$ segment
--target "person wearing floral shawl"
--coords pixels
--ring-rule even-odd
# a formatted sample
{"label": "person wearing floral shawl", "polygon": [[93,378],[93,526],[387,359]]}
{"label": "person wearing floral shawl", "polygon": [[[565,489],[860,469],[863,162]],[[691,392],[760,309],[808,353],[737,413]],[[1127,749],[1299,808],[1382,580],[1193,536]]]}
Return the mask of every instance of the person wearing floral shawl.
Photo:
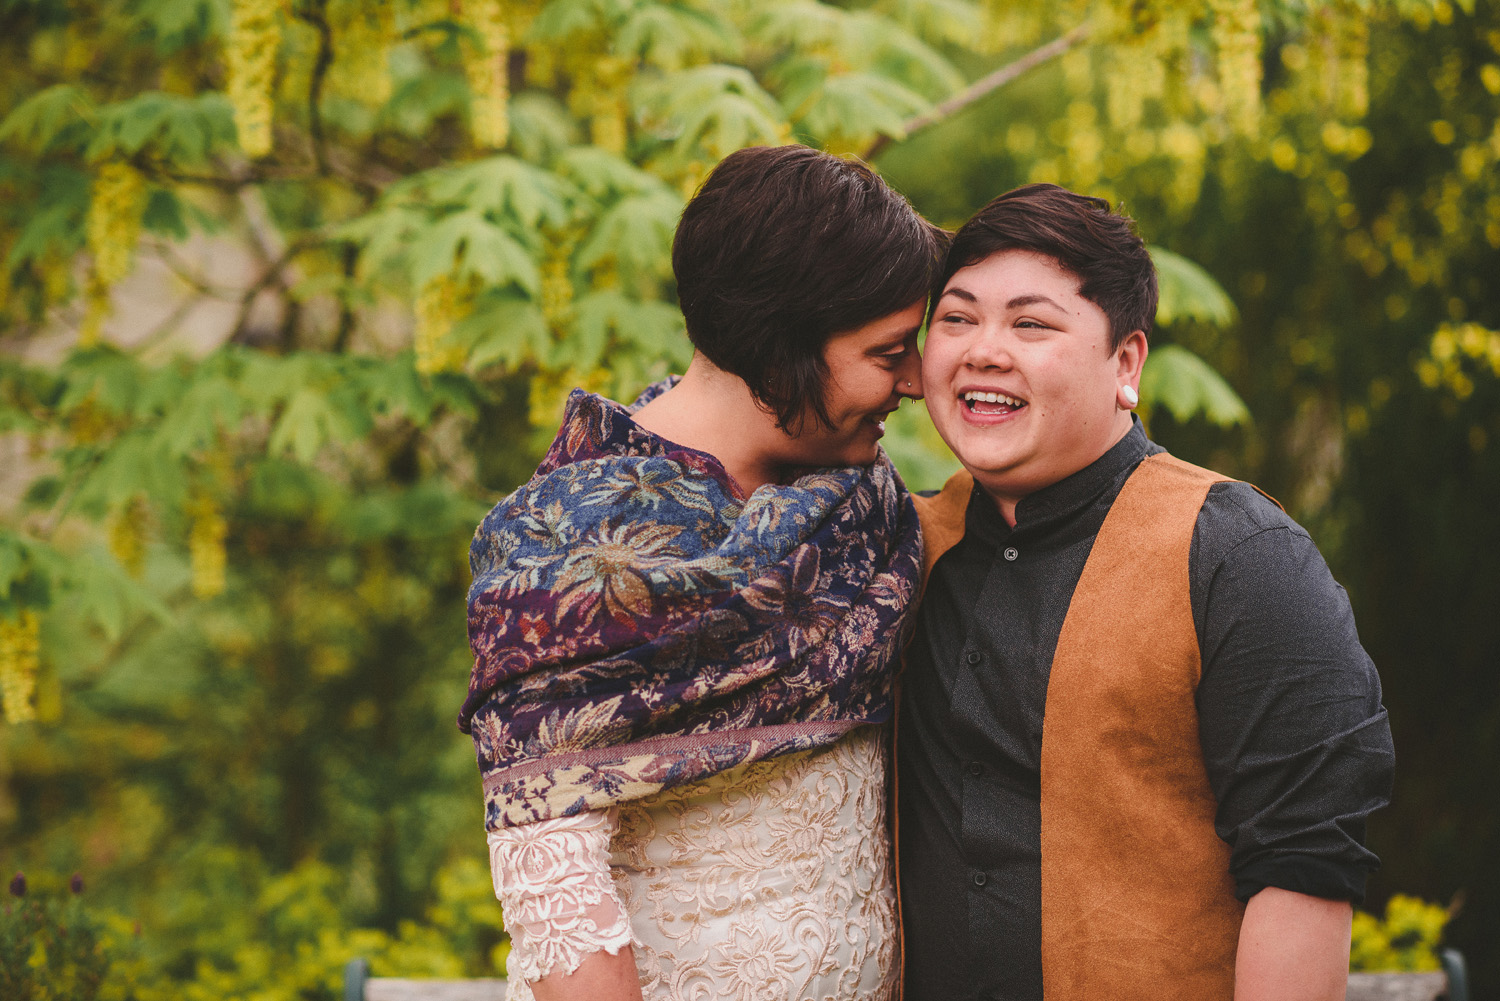
{"label": "person wearing floral shawl", "polygon": [[921,541],[913,502],[879,445],[887,415],[922,392],[917,337],[945,238],[865,166],[799,146],[739,150],[721,162],[685,209],[673,247],[673,268],[694,356],[684,376],[649,387],[630,407],[575,390],[555,441],[533,477],[486,516],[472,545],[469,635],[476,662],[459,726],[473,735],[483,782],[492,871],[512,944],[508,967],[512,999],[885,998],[893,996],[899,977],[887,809],[888,734],[895,663],[908,631],[921,572]]}

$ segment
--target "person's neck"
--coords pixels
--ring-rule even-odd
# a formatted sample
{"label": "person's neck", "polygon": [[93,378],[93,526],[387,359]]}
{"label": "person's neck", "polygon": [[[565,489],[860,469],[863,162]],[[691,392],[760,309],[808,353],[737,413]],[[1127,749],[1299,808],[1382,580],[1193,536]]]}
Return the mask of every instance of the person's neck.
{"label": "person's neck", "polygon": [[715,456],[747,497],[762,485],[778,482],[785,467],[781,457],[789,438],[776,425],[774,416],[758,405],[743,380],[715,366],[697,352],[681,380],[668,391],[652,400],[632,416],[637,425],[670,441]]}

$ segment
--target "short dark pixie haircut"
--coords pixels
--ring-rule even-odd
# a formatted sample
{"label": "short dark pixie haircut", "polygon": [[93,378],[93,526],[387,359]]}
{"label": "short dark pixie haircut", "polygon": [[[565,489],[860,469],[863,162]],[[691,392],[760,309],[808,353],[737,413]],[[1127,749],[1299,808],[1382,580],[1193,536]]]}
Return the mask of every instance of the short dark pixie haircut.
{"label": "short dark pixie haircut", "polygon": [[715,366],[744,380],[755,398],[787,433],[798,434],[807,412],[825,427],[831,425],[826,406],[823,349],[832,334],[848,331],[926,299],[939,268],[947,233],[925,221],[866,165],[801,146],[741,148],[718,164],[686,207],[676,232],[672,258],[679,300],[691,343]]}
{"label": "short dark pixie haircut", "polygon": [[1081,195],[1053,184],[1038,183],[1016,188],[992,200],[956,232],[934,293],[934,304],[949,280],[961,268],[973,265],[996,253],[1015,249],[1031,251],[1053,258],[1080,280],[1079,295],[1098,305],[1108,318],[1113,352],[1133,330],[1140,330],[1149,337],[1157,310],[1158,288],[1155,267],[1142,239],[1136,234],[1132,218],[1112,211],[1106,199]]}

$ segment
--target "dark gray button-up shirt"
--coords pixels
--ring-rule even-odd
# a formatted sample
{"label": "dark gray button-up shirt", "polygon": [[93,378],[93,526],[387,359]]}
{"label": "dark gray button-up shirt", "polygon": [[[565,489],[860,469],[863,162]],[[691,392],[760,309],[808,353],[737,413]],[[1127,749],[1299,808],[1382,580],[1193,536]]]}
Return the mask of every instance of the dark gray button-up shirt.
{"label": "dark gray button-up shirt", "polygon": [[[1094,465],[1019,502],[1013,529],[981,489],[974,490],[963,540],[937,562],[929,582],[902,682],[898,745],[901,888],[905,926],[908,1001],[978,999],[1040,1001],[1040,751],[1048,677],[1061,627],[1096,534],[1126,479],[1144,457],[1160,451],[1139,425]],[[1213,485],[1195,526],[1189,564],[1191,604],[1204,668],[1197,695],[1202,752],[1218,805],[1216,831],[1232,848],[1232,871],[1241,900],[1268,886],[1358,902],[1377,858],[1363,847],[1366,816],[1388,801],[1394,755],[1376,671],[1359,643],[1347,598],[1304,530],[1247,484]]]}

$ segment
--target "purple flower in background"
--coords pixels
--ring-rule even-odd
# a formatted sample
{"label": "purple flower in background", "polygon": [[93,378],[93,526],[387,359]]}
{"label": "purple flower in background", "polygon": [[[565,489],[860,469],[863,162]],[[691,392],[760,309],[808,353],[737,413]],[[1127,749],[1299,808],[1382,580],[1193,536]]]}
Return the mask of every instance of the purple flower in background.
{"label": "purple flower in background", "polygon": [[75,872],[72,876],[69,883],[69,888],[74,895],[80,895],[84,889],[84,882],[80,873]]}
{"label": "purple flower in background", "polygon": [[24,897],[26,893],[27,885],[26,879],[23,873],[18,871],[9,884],[9,890],[11,894],[16,897]]}

